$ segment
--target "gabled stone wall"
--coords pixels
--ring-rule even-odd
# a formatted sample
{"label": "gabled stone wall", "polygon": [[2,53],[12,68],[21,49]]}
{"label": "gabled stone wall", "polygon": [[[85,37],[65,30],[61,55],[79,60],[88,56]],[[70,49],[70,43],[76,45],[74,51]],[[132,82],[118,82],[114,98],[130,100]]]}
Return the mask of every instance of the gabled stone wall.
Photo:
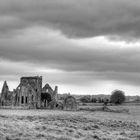
{"label": "gabled stone wall", "polygon": [[1,93],[1,97],[0,104],[3,106],[8,106],[12,104],[12,92],[9,91],[9,88],[6,81],[5,81],[3,85]]}
{"label": "gabled stone wall", "polygon": [[[51,85],[47,84],[42,88],[42,77],[40,76],[35,76],[33,77],[21,77],[20,82],[20,83],[16,89],[12,92],[10,92],[7,84],[6,81],[5,81],[3,86],[1,95],[0,106],[8,106],[28,108],[39,108],[43,107],[40,105],[45,104],[46,109],[47,108],[49,104],[45,102],[48,102],[46,101],[52,102],[56,104],[57,98],[58,87],[55,87],[54,91],[50,86]],[[45,98],[46,99],[42,99],[42,94]],[[50,96],[45,96],[48,95]],[[47,99],[48,98],[50,99]]]}

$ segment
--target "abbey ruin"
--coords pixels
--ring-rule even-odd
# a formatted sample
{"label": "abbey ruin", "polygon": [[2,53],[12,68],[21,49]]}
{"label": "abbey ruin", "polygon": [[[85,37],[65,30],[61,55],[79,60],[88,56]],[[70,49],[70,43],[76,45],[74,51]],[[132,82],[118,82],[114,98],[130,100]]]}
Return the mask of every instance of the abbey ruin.
{"label": "abbey ruin", "polygon": [[27,108],[47,108],[49,107],[54,108],[56,107],[57,97],[58,88],[56,85],[54,90],[51,88],[49,84],[46,84],[43,88],[42,85],[42,76],[36,76],[32,77],[23,77],[20,79],[20,83],[17,87],[17,88],[12,91],[9,91],[9,88],[6,81],[4,82],[1,93],[0,102],[0,106],[16,107]]}

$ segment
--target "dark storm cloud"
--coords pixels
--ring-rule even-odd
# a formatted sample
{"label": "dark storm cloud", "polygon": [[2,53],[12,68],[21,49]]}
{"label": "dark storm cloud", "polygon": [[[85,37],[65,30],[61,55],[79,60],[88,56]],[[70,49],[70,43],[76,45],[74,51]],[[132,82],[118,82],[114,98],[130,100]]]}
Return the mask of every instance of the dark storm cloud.
{"label": "dark storm cloud", "polygon": [[[134,47],[130,46],[126,48],[120,48],[119,44],[118,47],[111,46],[106,46],[99,47],[100,42],[95,46],[90,48],[77,45],[74,41],[67,38],[59,32],[57,32],[43,28],[33,27],[35,28],[30,28],[17,33],[16,36],[5,38],[0,39],[0,57],[5,64],[1,63],[1,75],[13,75],[40,74],[45,75],[45,72],[37,72],[36,68],[40,69],[54,69],[62,71],[62,73],[50,74],[50,79],[60,79],[64,82],[74,83],[73,80],[77,83],[84,83],[101,80],[115,80],[135,84],[140,84],[139,76],[140,66],[138,65],[140,58],[140,49],[134,45]],[[10,60],[11,62],[7,63],[5,62]]]}
{"label": "dark storm cloud", "polygon": [[[139,72],[140,68],[137,64],[139,62],[140,58],[139,54],[140,50],[137,48],[130,47],[126,49],[126,48],[119,49],[119,45],[117,48],[109,47],[104,46],[100,48],[98,45],[91,48],[83,47],[79,45],[77,45],[70,40],[59,34],[54,37],[48,37],[50,36],[44,38],[40,37],[42,35],[37,35],[38,32],[34,31],[37,28],[32,28],[33,32],[29,35],[29,39],[27,36],[28,34],[29,33],[21,35],[21,37],[17,37],[8,39],[4,39],[0,40],[0,56],[1,58],[19,62],[28,62],[35,63],[53,68],[60,69],[67,71],[105,71],[128,72]],[[32,34],[36,34],[35,36]],[[33,40],[36,39],[37,37],[37,40]]]}
{"label": "dark storm cloud", "polygon": [[[17,29],[19,29],[35,25],[40,25],[58,29],[67,35],[73,37],[85,37],[103,35],[107,35],[109,36],[114,35],[129,38],[139,38],[140,32],[138,29],[140,28],[140,0],[131,1],[133,0],[103,0],[105,1],[99,0],[57,0],[53,1],[47,0],[11,0],[0,0],[0,16],[5,19],[5,23],[0,23],[0,29],[3,34],[7,31],[11,31]],[[6,23],[6,18],[10,18],[14,20],[8,20]]]}
{"label": "dark storm cloud", "polygon": [[[140,0],[131,1],[133,0],[58,0],[53,1],[47,0],[0,0],[0,59],[3,63],[8,61],[10,65],[1,64],[0,76],[10,76],[31,74],[36,72],[35,68],[54,69],[63,71],[61,74],[51,75],[52,79],[60,79],[64,82],[74,83],[75,81],[80,83],[84,81],[85,83],[100,80],[114,80],[134,84],[140,84],[139,76],[140,68],[139,64],[140,56],[140,50],[138,47],[118,48],[121,46],[102,46],[101,48],[93,44],[92,48],[80,46],[73,42],[73,40],[69,38],[85,38],[99,36],[108,36],[112,39],[124,40],[133,39],[139,39],[140,33],[139,29],[140,27]],[[35,66],[30,66],[31,63]],[[51,32],[53,32],[51,36]]]}

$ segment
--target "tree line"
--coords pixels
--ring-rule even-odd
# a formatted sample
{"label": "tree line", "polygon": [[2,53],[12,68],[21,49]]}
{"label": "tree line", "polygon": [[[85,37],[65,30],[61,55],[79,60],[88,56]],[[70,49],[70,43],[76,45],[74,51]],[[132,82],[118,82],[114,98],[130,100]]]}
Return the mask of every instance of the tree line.
{"label": "tree line", "polygon": [[89,95],[81,97],[80,100],[82,103],[108,103],[119,104],[123,104],[121,103],[125,102],[125,93],[123,91],[119,90],[114,90],[116,91],[113,91],[109,99],[107,98],[103,98],[99,97],[97,98],[89,96]]}

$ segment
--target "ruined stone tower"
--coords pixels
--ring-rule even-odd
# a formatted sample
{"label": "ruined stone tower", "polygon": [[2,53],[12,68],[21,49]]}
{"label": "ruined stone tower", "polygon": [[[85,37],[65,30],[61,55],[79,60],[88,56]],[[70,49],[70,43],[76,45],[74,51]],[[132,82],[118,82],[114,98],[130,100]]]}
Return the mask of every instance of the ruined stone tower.
{"label": "ruined stone tower", "polygon": [[41,102],[40,98],[41,99],[42,85],[42,76],[36,76],[32,77],[22,77],[20,80],[21,85],[27,85],[31,86],[34,91],[35,91],[35,96],[34,94],[32,98],[34,98],[34,102],[36,103],[36,107],[39,108],[40,108]]}

